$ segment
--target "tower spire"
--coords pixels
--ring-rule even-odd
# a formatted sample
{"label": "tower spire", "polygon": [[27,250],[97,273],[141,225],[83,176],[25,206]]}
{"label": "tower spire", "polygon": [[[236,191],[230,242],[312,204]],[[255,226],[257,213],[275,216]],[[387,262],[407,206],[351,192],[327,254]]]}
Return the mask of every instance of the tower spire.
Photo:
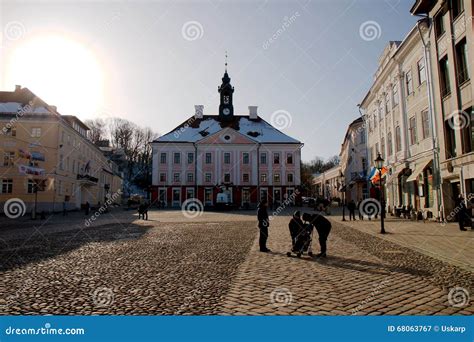
{"label": "tower spire", "polygon": [[225,52],[225,71],[227,74],[227,67],[228,63],[227,61],[228,57],[227,50]]}

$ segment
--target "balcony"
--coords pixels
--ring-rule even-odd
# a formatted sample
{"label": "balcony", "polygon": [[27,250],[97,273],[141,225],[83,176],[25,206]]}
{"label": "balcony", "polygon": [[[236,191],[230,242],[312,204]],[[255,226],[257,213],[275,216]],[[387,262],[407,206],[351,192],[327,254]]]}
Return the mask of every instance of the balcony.
{"label": "balcony", "polygon": [[83,175],[81,174],[77,174],[77,180],[79,180],[81,185],[97,185],[98,181],[98,178],[91,176],[87,174]]}

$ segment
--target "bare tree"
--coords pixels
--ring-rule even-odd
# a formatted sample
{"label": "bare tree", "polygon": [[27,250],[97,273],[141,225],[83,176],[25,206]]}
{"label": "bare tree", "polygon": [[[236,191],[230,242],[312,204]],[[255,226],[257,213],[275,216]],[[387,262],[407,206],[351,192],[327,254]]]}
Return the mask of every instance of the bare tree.
{"label": "bare tree", "polygon": [[88,134],[88,138],[95,144],[96,144],[100,141],[105,139],[107,134],[106,129],[106,125],[103,119],[97,118],[99,119],[86,120],[85,123],[89,128]]}

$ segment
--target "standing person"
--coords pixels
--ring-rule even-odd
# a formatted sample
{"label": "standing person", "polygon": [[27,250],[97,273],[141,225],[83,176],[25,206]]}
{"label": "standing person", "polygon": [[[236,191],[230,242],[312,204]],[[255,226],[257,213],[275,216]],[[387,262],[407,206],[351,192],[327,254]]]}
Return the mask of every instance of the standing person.
{"label": "standing person", "polygon": [[85,215],[89,215],[90,207],[90,205],[88,201],[86,201],[84,209],[85,209]]}
{"label": "standing person", "polygon": [[67,206],[66,201],[63,201],[62,206],[63,212],[63,216],[66,216],[67,214]]}
{"label": "standing person", "polygon": [[269,218],[267,210],[267,200],[263,199],[260,203],[258,207],[257,215],[258,223],[258,227],[260,231],[259,242],[260,251],[263,252],[272,252],[267,248],[266,244],[268,237]]}
{"label": "standing person", "polygon": [[329,220],[324,217],[323,215],[317,214],[313,214],[310,223],[315,226],[319,236],[319,242],[321,251],[320,252],[316,257],[326,257],[327,247],[327,239],[330,233],[331,228],[332,226]]}
{"label": "standing person", "polygon": [[353,218],[354,222],[356,220],[355,215],[356,205],[354,200],[351,200],[347,205],[347,207],[349,211],[349,219],[352,220]]}
{"label": "standing person", "polygon": [[459,209],[458,216],[459,227],[461,231],[465,231],[468,230],[464,228],[465,221],[470,217],[468,214],[465,202],[463,196],[460,194],[458,198],[457,208]]}
{"label": "standing person", "polygon": [[360,200],[357,204],[358,216],[359,214],[359,220],[363,220],[364,218],[363,214],[363,210],[361,210],[361,206],[362,200]]}
{"label": "standing person", "polygon": [[298,236],[301,232],[304,226],[304,224],[301,218],[301,212],[299,211],[295,211],[292,218],[289,223],[289,229],[292,242],[292,252],[294,249],[295,244]]}

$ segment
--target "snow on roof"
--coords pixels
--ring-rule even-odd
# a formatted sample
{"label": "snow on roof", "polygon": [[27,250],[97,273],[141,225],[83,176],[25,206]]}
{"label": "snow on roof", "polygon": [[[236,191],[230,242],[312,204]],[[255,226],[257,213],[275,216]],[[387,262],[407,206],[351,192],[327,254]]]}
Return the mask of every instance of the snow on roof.
{"label": "snow on roof", "polygon": [[153,142],[189,142],[194,143],[208,136],[218,132],[227,127],[231,128],[251,139],[259,143],[299,143],[301,142],[283,133],[261,118],[251,119],[247,116],[236,116],[228,122],[220,121],[218,116],[206,115],[200,119],[192,117],[168,133],[158,138]]}
{"label": "snow on roof", "polygon": [[0,103],[0,113],[16,113],[25,110],[25,113],[50,113],[50,111],[46,108],[42,106],[37,107],[32,110],[31,111],[32,108],[27,105],[23,106],[23,104],[18,102],[3,102],[5,103]]}

